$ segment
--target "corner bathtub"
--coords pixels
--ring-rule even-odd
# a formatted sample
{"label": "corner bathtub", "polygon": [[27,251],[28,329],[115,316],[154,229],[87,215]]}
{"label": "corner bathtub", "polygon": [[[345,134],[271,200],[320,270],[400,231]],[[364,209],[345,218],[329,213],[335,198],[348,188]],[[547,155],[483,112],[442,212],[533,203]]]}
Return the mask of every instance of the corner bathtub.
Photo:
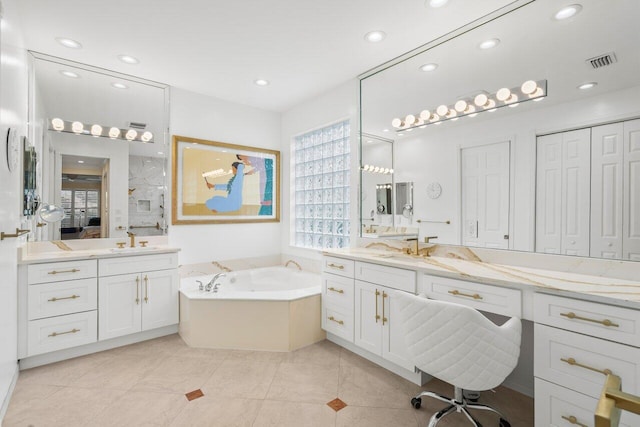
{"label": "corner bathtub", "polygon": [[180,300],[180,335],[189,346],[204,348],[276,351],[291,351],[324,339],[325,334],[321,327],[321,280],[319,275],[283,267],[266,267],[227,273],[217,281],[220,285],[217,293],[198,290],[198,280],[206,285],[215,274],[181,279]]}

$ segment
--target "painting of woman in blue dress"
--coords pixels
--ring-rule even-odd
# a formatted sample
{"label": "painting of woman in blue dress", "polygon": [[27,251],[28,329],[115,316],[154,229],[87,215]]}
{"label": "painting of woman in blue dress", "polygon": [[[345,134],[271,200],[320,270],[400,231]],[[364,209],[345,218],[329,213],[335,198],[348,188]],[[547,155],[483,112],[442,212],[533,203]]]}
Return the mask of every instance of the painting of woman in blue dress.
{"label": "painting of woman in blue dress", "polygon": [[[230,212],[239,210],[242,205],[242,193],[245,173],[244,172],[245,164],[240,162],[234,162],[232,165],[232,169],[233,175],[227,184],[212,184],[208,182],[206,183],[208,188],[227,192],[227,196],[214,196],[206,201],[205,204],[212,212]],[[249,174],[253,173],[251,170]]]}

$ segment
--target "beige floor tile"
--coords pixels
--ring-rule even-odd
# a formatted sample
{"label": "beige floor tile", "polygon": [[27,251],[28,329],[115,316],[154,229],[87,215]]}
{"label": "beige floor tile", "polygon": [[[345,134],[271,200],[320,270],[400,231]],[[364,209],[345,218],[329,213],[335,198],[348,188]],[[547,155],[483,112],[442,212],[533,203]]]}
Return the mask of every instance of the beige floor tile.
{"label": "beige floor tile", "polygon": [[204,397],[189,402],[177,416],[170,425],[176,427],[184,427],[188,426],[199,427],[250,427],[255,419],[262,404],[262,400],[258,400],[233,398],[219,398],[205,395]]}
{"label": "beige floor tile", "polygon": [[288,356],[288,352],[278,352],[256,351],[233,350],[228,357],[229,360],[244,361],[251,361],[274,362],[283,362],[287,360]]}
{"label": "beige floor tile", "polygon": [[93,369],[69,384],[75,387],[95,387],[116,389],[123,390],[129,390],[150,372],[159,365],[162,360],[151,357],[121,355],[102,364],[98,368]]}
{"label": "beige floor tile", "polygon": [[162,357],[173,356],[180,350],[187,346],[178,334],[173,334],[171,335],[165,336],[117,348],[112,350],[114,353],[125,356],[153,356],[158,358]]}
{"label": "beige floor tile", "polygon": [[201,388],[216,370],[223,362],[222,360],[213,360],[194,358],[167,357],[161,360],[157,366],[138,381],[130,391],[141,391],[164,392],[183,394]]}
{"label": "beige floor tile", "polygon": [[336,412],[325,404],[316,404],[297,402],[294,403],[281,401],[265,400],[254,422],[253,427],[327,427],[335,425],[336,416]]}
{"label": "beige floor tile", "polygon": [[217,349],[197,348],[193,348],[186,346],[185,347],[179,348],[177,352],[173,354],[173,357],[186,358],[193,358],[209,360],[224,360],[230,357],[234,350]]}
{"label": "beige floor tile", "polygon": [[278,369],[279,363],[273,362],[234,360],[225,360],[203,385],[202,389],[205,394],[215,396],[254,399],[263,399],[266,395]]}
{"label": "beige floor tile", "polygon": [[388,427],[392,426],[413,427],[417,427],[418,423],[411,409],[391,409],[372,407],[366,407],[348,406],[337,413],[336,427]]}
{"label": "beige floor tile", "polygon": [[100,427],[112,426],[116,427],[125,426],[168,426],[189,403],[183,394],[139,392],[126,392],[123,396],[108,406],[102,411],[91,421],[91,426]]}
{"label": "beige floor tile", "polygon": [[19,375],[20,383],[25,384],[42,384],[63,386],[67,386],[80,377],[108,361],[113,359],[113,355],[105,355],[102,353],[95,353],[95,354],[79,357],[63,361],[21,371]]}
{"label": "beige floor tile", "polygon": [[294,363],[281,363],[267,395],[267,399],[293,401],[315,403],[325,403],[337,397],[338,385],[339,367],[335,366],[309,365]]}
{"label": "beige floor tile", "polygon": [[329,341],[325,340],[318,343],[313,344],[295,351],[288,353],[287,362],[294,363],[317,364],[328,366],[338,366],[340,361],[340,347]]}

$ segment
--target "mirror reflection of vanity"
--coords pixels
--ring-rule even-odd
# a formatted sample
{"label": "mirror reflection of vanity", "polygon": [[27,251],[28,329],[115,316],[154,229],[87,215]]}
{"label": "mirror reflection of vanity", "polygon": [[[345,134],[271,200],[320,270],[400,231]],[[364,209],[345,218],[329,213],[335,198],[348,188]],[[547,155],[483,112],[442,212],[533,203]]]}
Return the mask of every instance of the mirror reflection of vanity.
{"label": "mirror reflection of vanity", "polygon": [[[422,52],[361,77],[362,142],[362,165],[367,164],[368,140],[374,135],[389,140],[394,182],[412,182],[414,203],[411,220],[393,214],[388,219],[391,225],[400,220],[419,229],[420,238],[437,234],[437,243],[640,260],[640,206],[637,201],[640,187],[638,152],[640,145],[640,108],[637,100],[640,95],[640,34],[633,30],[640,5],[632,0],[605,2],[594,0],[581,1],[582,8],[576,16],[562,21],[553,17],[561,5],[551,0],[535,0],[509,13],[433,46],[426,46]],[[367,193],[371,187],[362,173],[362,226],[367,227],[370,209]],[[481,43],[495,38],[497,46],[487,49],[480,48]],[[537,84],[530,93],[522,84],[530,80]],[[591,81],[597,84],[587,89],[578,88]],[[503,88],[510,89],[509,96],[497,93]],[[476,103],[478,95],[487,96],[483,103]],[[587,136],[579,141],[573,131]],[[430,115],[421,118],[426,109]]]}
{"label": "mirror reflection of vanity", "polygon": [[[168,120],[168,105],[169,89],[167,85],[37,53],[31,51],[30,139],[39,155],[39,164],[37,178],[37,193],[42,202],[64,207],[66,217],[56,224],[47,224],[34,217],[39,226],[37,239],[47,240],[125,237],[128,231],[138,235],[160,235],[166,233],[165,200],[167,190]],[[76,129],[77,123],[83,125],[81,130]]]}

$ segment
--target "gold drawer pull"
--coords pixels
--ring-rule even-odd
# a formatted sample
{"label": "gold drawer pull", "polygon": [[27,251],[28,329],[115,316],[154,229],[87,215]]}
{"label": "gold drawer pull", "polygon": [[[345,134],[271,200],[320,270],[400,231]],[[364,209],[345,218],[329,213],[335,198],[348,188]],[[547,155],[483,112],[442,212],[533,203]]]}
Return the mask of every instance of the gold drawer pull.
{"label": "gold drawer pull", "polygon": [[337,289],[333,287],[329,287],[328,290],[342,294],[344,293],[344,290],[341,289]]}
{"label": "gold drawer pull", "polygon": [[80,296],[78,295],[73,294],[73,295],[68,297],[64,297],[58,298],[59,297],[54,297],[48,300],[48,302],[54,302],[62,300],[73,299],[80,298]]}
{"label": "gold drawer pull", "polygon": [[332,268],[336,268],[342,270],[345,268],[343,267],[345,266],[336,264],[330,263],[327,265]]}
{"label": "gold drawer pull", "polygon": [[570,319],[574,319],[592,322],[601,324],[608,327],[619,327],[619,324],[614,323],[610,320],[609,319],[599,320],[578,316],[573,312],[568,312],[570,313],[560,313],[560,315],[566,317]]}
{"label": "gold drawer pull", "polygon": [[380,293],[376,288],[375,293],[375,323],[377,323],[380,318],[380,316],[378,313],[378,297],[380,294]]}
{"label": "gold drawer pull", "polygon": [[48,337],[55,337],[61,335],[73,333],[76,333],[80,331],[80,329],[77,329],[75,328],[69,331],[63,332],[57,333],[59,332],[54,332],[48,335]]}
{"label": "gold drawer pull", "polygon": [[73,268],[74,269],[68,270],[62,270],[60,271],[54,270],[47,273],[51,275],[66,273],[74,273],[79,272],[82,270]]}
{"label": "gold drawer pull", "polygon": [[137,277],[136,278],[136,297],[135,301],[137,305],[139,304],[140,300],[139,296],[140,290],[140,280],[139,276]]}
{"label": "gold drawer pull", "polygon": [[451,290],[447,292],[449,293],[456,296],[460,296],[469,297],[477,300],[480,299],[484,299],[478,294],[470,294],[462,293],[457,290]]}
{"label": "gold drawer pull", "polygon": [[145,286],[145,295],[144,299],[145,303],[148,303],[149,297],[149,290],[148,286],[149,280],[147,275],[146,274],[144,278]]}
{"label": "gold drawer pull", "polygon": [[570,423],[576,425],[577,425],[580,427],[588,427],[587,425],[582,423],[578,422],[576,417],[572,415],[567,417],[563,415],[561,418],[566,420]]}
{"label": "gold drawer pull", "polygon": [[344,323],[344,321],[335,319],[333,316],[329,316],[331,317],[328,317],[328,320],[335,322],[341,325],[345,324]]}
{"label": "gold drawer pull", "polygon": [[385,317],[385,309],[384,298],[385,300],[388,296],[388,294],[385,294],[387,293],[383,291],[382,294],[383,298],[382,303],[383,301],[382,312],[382,325],[385,325],[385,322],[389,321],[387,320],[389,319]]}
{"label": "gold drawer pull", "polygon": [[560,360],[568,364],[573,366],[577,366],[583,368],[596,372],[600,373],[604,375],[609,375],[613,373],[610,369],[606,369],[602,370],[586,365],[579,363],[573,358],[569,358],[567,359],[561,358]]}

